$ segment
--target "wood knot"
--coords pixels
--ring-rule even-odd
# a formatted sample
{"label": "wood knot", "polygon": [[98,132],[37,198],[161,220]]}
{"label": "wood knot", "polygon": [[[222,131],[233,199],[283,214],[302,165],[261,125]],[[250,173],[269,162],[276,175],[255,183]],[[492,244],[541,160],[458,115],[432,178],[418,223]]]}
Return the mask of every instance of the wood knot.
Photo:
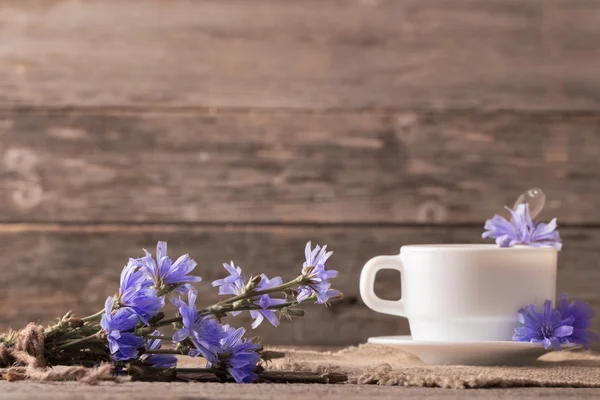
{"label": "wood knot", "polygon": [[417,221],[420,223],[442,223],[447,221],[447,210],[444,206],[439,203],[435,201],[426,201],[419,206],[417,212]]}
{"label": "wood knot", "polygon": [[411,144],[415,142],[418,138],[418,123],[419,121],[416,115],[412,113],[408,114],[402,114],[397,116],[395,120],[395,127],[396,136],[400,139],[407,144]]}
{"label": "wood knot", "polygon": [[12,171],[18,175],[19,179],[15,182],[12,197],[14,203],[18,206],[24,209],[28,209],[37,205],[41,202],[43,195],[43,190],[41,184],[41,177],[36,170],[36,165],[38,161],[37,155],[33,151],[23,148],[9,148],[4,155],[4,163],[8,170]]}

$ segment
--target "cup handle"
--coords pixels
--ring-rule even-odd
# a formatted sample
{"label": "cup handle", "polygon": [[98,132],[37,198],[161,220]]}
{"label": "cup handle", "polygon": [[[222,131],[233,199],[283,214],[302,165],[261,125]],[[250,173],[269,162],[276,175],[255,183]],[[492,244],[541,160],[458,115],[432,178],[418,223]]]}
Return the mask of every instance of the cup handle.
{"label": "cup handle", "polygon": [[403,299],[392,301],[379,298],[374,291],[374,282],[377,272],[383,269],[390,269],[399,271],[402,279],[403,271],[403,264],[399,254],[395,256],[378,256],[373,258],[366,263],[362,270],[360,278],[360,293],[363,300],[366,305],[373,310],[378,312],[400,316],[405,316]]}

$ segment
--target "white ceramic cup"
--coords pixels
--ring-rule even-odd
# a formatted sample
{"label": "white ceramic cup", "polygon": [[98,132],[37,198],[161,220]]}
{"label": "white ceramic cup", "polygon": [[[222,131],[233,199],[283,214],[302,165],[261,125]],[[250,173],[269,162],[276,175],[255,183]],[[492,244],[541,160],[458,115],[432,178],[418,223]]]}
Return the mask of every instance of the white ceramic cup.
{"label": "white ceramic cup", "polygon": [[[399,255],[374,257],[363,267],[360,280],[360,293],[366,305],[375,311],[408,318],[413,340],[462,342],[475,341],[510,341],[517,323],[517,309],[530,304],[540,307],[546,299],[555,300],[556,291],[557,251],[550,247],[536,248],[524,246],[500,248],[495,245],[467,244],[463,245],[411,245],[402,247]],[[374,292],[374,282],[377,272],[383,269],[399,270],[401,277],[402,299],[394,301],[380,299]]]}

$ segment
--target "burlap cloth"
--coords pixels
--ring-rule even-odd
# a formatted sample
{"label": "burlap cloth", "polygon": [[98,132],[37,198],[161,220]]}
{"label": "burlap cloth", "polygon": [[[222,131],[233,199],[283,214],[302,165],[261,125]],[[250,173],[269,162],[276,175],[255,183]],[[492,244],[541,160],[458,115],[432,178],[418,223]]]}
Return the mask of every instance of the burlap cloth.
{"label": "burlap cloth", "polygon": [[272,349],[286,352],[286,358],[276,360],[269,364],[268,368],[274,370],[305,371],[326,373],[330,371],[348,374],[350,384],[367,384],[394,385],[414,387],[469,388],[514,387],[572,387],[581,388],[600,387],[600,354],[578,351],[551,352],[543,356],[533,365],[529,367],[434,366],[425,364],[417,358],[390,346],[374,344],[364,344],[357,347],[351,347],[335,352],[326,352],[277,348]]}
{"label": "burlap cloth", "polygon": [[[573,351],[551,352],[541,358],[532,366],[518,367],[444,366],[427,365],[417,358],[392,346],[373,344],[364,344],[357,347],[351,347],[337,351],[323,351],[283,348],[267,348],[287,353],[286,357],[269,362],[266,366],[267,370],[276,371],[309,372],[325,375],[333,373],[348,375],[348,384],[417,387],[434,387],[458,389],[475,388],[559,387],[566,388],[600,388],[600,353]],[[71,376],[67,379],[63,376],[64,370],[74,367],[57,367],[47,370],[23,371],[23,378],[31,381],[79,380]],[[179,363],[181,367],[203,367],[206,361],[188,357],[180,357]],[[98,374],[100,370],[80,371],[84,374]],[[101,377],[100,381],[107,380]]]}

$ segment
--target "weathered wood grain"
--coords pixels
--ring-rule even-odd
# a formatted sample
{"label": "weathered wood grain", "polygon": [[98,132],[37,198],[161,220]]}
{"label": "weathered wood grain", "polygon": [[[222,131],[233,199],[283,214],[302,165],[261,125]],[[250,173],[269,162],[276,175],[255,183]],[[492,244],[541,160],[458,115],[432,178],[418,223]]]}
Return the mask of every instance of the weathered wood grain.
{"label": "weathered wood grain", "polygon": [[597,44],[600,8],[595,0],[460,0],[456,1],[384,0],[204,0],[200,1],[94,0],[79,1],[61,0],[3,0],[0,12],[0,105],[144,106],[261,107],[322,109],[327,108],[373,108],[598,109],[600,102],[600,48]]}
{"label": "weathered wood grain", "polygon": [[481,223],[510,204],[528,187],[542,187],[550,198],[542,218],[559,217],[559,223],[600,223],[600,159],[600,113],[495,113],[451,112],[429,113],[361,112],[312,113],[244,112],[189,113],[64,111],[60,112],[7,112],[0,116],[0,221],[142,222],[365,223]]}
{"label": "weathered wood grain", "polygon": [[[188,251],[199,262],[198,273],[205,279],[200,285],[199,305],[218,299],[209,282],[225,275],[220,263],[233,259],[248,273],[259,272],[291,278],[299,271],[303,258],[303,245],[310,239],[321,244],[326,243],[335,251],[329,267],[341,272],[334,284],[346,294],[345,300],[328,308],[312,307],[305,319],[283,324],[278,330],[266,325],[257,330],[265,343],[278,344],[344,345],[364,342],[369,336],[407,333],[407,325],[403,319],[372,312],[363,305],[358,292],[358,277],[363,264],[374,255],[397,253],[400,245],[419,243],[477,243],[480,232],[479,228],[396,228],[386,227],[358,228],[280,227],[274,226],[246,227],[225,227],[157,225],[132,226],[104,225],[95,226],[25,225],[2,225],[0,232],[0,272],[0,331],[10,326],[19,327],[31,320],[51,321],[50,316],[58,315],[71,308],[82,314],[90,313],[101,307],[106,297],[116,291],[120,270],[130,256],[140,256],[142,247],[152,249],[157,239],[168,239],[170,254],[174,256]],[[590,302],[596,309],[600,309],[600,293],[598,289],[600,270],[598,266],[600,229],[569,228],[561,230],[566,248],[560,255],[559,290]],[[399,293],[399,278],[390,273],[378,280],[376,291],[386,298],[397,298]],[[231,323],[248,323],[248,318],[241,318]],[[600,333],[600,320],[596,320],[593,327]]]}

